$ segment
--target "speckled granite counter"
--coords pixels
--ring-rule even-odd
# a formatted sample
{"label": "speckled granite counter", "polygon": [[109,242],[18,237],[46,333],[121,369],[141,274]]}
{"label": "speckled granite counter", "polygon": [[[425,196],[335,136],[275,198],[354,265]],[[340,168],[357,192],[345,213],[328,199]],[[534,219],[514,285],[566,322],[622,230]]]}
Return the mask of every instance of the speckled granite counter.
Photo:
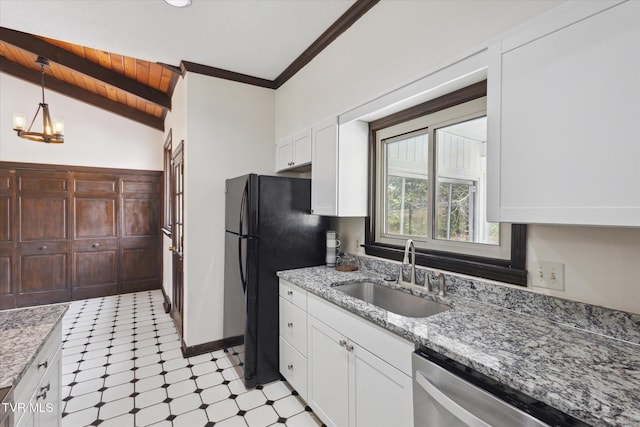
{"label": "speckled granite counter", "polygon": [[[451,293],[445,298],[429,295],[427,297],[451,306],[452,310],[427,318],[409,318],[394,314],[337,291],[330,286],[363,278],[374,278],[383,284],[382,275],[366,272],[341,273],[326,267],[312,267],[279,272],[278,276],[418,344],[432,349],[587,423],[599,426],[640,426],[640,345],[575,328],[489,303],[473,300]],[[385,283],[393,288],[398,285]]]}
{"label": "speckled granite counter", "polygon": [[0,311],[0,389],[13,386],[19,381],[25,368],[29,365],[64,314],[67,309],[67,304],[59,304]]}

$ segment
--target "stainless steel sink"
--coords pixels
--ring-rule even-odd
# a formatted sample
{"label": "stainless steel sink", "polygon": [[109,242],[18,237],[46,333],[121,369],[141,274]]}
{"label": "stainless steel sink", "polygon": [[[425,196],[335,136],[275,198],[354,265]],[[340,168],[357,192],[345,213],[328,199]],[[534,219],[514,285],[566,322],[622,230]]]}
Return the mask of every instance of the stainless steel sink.
{"label": "stainless steel sink", "polygon": [[346,284],[336,285],[334,289],[353,297],[364,301],[389,311],[403,316],[419,318],[431,316],[451,309],[450,307],[418,296],[413,295],[372,282],[364,281],[359,281]]}

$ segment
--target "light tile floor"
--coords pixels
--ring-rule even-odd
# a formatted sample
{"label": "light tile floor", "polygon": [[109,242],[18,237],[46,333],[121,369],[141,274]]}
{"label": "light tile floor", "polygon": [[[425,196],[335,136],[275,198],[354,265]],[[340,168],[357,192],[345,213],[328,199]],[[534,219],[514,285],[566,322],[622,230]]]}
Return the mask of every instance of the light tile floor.
{"label": "light tile floor", "polygon": [[181,427],[213,426],[226,427],[238,426],[249,427],[284,425],[291,427],[316,427],[322,424],[285,381],[279,381],[247,390],[242,383],[242,346],[220,350],[189,358],[182,357],[178,335],[169,315],[164,313],[162,292],[158,290],[134,293],[72,302],[63,320],[62,387],[62,427],[95,426],[158,426]]}

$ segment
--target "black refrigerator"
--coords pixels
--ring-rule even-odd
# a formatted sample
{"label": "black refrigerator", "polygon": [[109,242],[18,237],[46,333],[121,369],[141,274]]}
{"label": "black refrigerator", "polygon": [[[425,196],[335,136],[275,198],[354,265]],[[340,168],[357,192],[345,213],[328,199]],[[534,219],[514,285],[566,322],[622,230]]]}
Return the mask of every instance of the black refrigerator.
{"label": "black refrigerator", "polygon": [[224,336],[232,340],[234,336],[244,335],[244,381],[246,387],[253,387],[279,379],[279,308],[277,271],[324,264],[325,255],[325,232],[328,228],[328,218],[310,214],[311,202],[311,181],[306,179],[251,174],[226,180],[225,249],[225,275]]}

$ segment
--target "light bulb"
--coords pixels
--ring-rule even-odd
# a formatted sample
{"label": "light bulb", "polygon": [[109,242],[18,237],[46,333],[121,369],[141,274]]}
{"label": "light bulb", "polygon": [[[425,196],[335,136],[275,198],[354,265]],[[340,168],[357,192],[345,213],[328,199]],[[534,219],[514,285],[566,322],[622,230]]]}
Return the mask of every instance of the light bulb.
{"label": "light bulb", "polygon": [[64,122],[61,120],[55,119],[53,120],[54,134],[57,135],[63,135],[64,133]]}
{"label": "light bulb", "polygon": [[24,114],[18,113],[14,113],[13,118],[13,129],[16,130],[24,130],[26,125],[26,115]]}

